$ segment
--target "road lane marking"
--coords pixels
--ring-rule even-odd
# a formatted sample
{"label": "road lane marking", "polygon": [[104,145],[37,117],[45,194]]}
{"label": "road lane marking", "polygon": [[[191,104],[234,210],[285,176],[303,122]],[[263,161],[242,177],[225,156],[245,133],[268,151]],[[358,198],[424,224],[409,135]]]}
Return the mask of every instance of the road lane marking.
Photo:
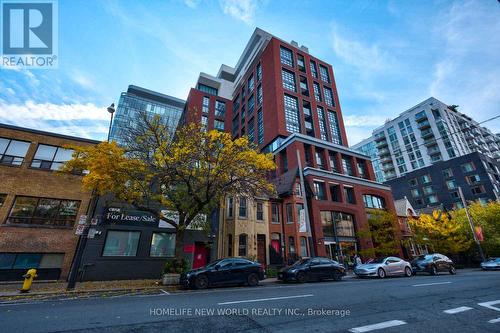
{"label": "road lane marking", "polygon": [[170,293],[162,289],[159,290],[165,294],[170,295]]}
{"label": "road lane marking", "polygon": [[500,309],[499,307],[495,307],[492,305],[496,304],[499,304],[500,302],[500,300],[496,300],[494,301],[478,303],[477,304],[484,307],[495,310],[496,311],[500,311]]}
{"label": "road lane marking", "polygon": [[315,295],[311,294],[307,294],[303,295],[287,296],[279,297],[267,298],[257,299],[247,300],[235,301],[223,302],[217,304],[219,305],[237,304],[240,303],[248,303],[266,301],[279,300],[286,299],[299,298],[312,297]]}
{"label": "road lane marking", "polygon": [[443,282],[431,283],[420,284],[412,285],[412,287],[428,286],[435,285],[450,284],[453,282],[448,281],[447,282]]}
{"label": "road lane marking", "polygon": [[383,329],[396,326],[407,324],[405,321],[397,320],[390,320],[392,321],[388,321],[370,325],[353,328],[349,329],[350,332],[356,333],[360,333],[367,332],[375,330]]}
{"label": "road lane marking", "polygon": [[500,322],[500,318],[496,318],[496,319],[489,320],[488,323],[496,323]]}
{"label": "road lane marking", "polygon": [[460,307],[451,309],[445,310],[442,312],[449,314],[454,314],[470,310],[474,309],[473,308],[464,306]]}

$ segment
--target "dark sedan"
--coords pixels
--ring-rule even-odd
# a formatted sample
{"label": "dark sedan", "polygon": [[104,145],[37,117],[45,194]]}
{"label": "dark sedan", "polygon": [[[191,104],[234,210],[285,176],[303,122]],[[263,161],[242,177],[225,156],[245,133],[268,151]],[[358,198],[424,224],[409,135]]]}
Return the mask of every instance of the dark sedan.
{"label": "dark sedan", "polygon": [[430,274],[435,275],[440,272],[448,272],[451,274],[456,274],[455,267],[453,261],[446,256],[438,253],[431,254],[421,255],[415,259],[411,262],[413,273],[415,274],[419,272],[425,272]]}
{"label": "dark sedan", "polygon": [[345,267],[333,260],[321,257],[313,257],[311,258],[303,259],[298,261],[292,265],[284,268],[278,273],[278,280],[281,280],[285,282],[290,281],[296,281],[301,283],[313,280],[317,280],[332,279],[339,282],[345,274]]}
{"label": "dark sedan", "polygon": [[227,258],[217,260],[204,267],[190,271],[181,275],[180,282],[183,287],[188,288],[204,289],[212,286],[246,284],[250,286],[255,286],[259,284],[259,281],[264,279],[264,270],[260,263],[241,258]]}

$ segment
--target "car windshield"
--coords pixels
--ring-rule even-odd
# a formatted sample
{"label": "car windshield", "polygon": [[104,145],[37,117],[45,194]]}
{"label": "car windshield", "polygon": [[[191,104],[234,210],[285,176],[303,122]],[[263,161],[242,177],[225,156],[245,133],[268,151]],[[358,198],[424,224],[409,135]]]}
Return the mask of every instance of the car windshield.
{"label": "car windshield", "polygon": [[366,263],[371,264],[379,264],[384,262],[386,258],[377,258],[375,259],[370,260]]}
{"label": "car windshield", "polygon": [[210,263],[205,267],[207,268],[211,268],[218,264],[219,263],[225,259],[219,259],[217,260],[216,260]]}
{"label": "car windshield", "polygon": [[293,267],[294,267],[303,265],[309,262],[311,260],[309,259],[302,259],[295,262],[295,263],[290,266]]}
{"label": "car windshield", "polygon": [[432,260],[433,256],[428,254],[426,255],[420,255],[418,258],[418,260]]}

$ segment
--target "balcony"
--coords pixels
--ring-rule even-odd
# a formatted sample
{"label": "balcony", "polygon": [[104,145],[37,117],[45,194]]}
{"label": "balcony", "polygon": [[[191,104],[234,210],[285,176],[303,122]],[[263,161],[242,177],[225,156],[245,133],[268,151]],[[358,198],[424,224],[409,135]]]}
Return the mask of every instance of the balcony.
{"label": "balcony", "polygon": [[440,150],[438,146],[435,146],[427,149],[428,154],[432,156],[433,155],[440,154]]}
{"label": "balcony", "polygon": [[384,148],[384,147],[388,147],[388,142],[385,140],[377,142],[376,146],[378,150],[379,149]]}
{"label": "balcony", "polygon": [[386,140],[386,138],[383,132],[380,133],[379,132],[376,136],[375,134],[375,142],[379,142],[385,140]]}
{"label": "balcony", "polygon": [[382,157],[381,155],[380,159],[381,163],[385,163],[392,162],[392,158],[391,155],[385,155]]}
{"label": "balcony", "polygon": [[389,149],[385,148],[380,149],[378,150],[378,154],[380,157],[389,155],[391,154]]}
{"label": "balcony", "polygon": [[433,132],[431,128],[427,128],[429,129],[424,129],[426,130],[421,131],[421,138],[424,139],[431,137],[435,137],[434,136]]}
{"label": "balcony", "polygon": [[388,163],[382,164],[382,169],[384,172],[392,170],[395,170],[395,168],[392,162]]}
{"label": "balcony", "polygon": [[386,180],[390,180],[391,179],[396,178],[396,173],[394,172],[384,172],[384,177],[385,175]]}
{"label": "balcony", "polygon": [[424,111],[423,113],[419,113],[415,115],[415,121],[417,122],[421,122],[428,119],[426,114]]}
{"label": "balcony", "polygon": [[424,145],[427,147],[431,147],[437,145],[437,142],[435,138],[434,137],[424,140]]}
{"label": "balcony", "polygon": [[422,130],[432,127],[431,126],[428,120],[426,118],[424,121],[420,122],[419,122],[418,127],[421,131]]}

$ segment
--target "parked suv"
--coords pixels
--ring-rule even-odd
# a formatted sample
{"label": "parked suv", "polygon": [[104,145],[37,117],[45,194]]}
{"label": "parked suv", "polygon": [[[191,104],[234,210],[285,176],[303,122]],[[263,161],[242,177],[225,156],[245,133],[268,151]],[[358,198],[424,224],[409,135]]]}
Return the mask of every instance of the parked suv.
{"label": "parked suv", "polygon": [[435,275],[440,272],[448,272],[451,274],[456,274],[455,267],[453,261],[446,256],[438,253],[431,254],[421,255],[412,261],[411,265],[412,265],[413,274],[416,274],[418,272],[426,272],[432,275]]}
{"label": "parked suv", "polygon": [[264,279],[264,271],[261,264],[242,258],[224,258],[213,262],[204,267],[190,271],[181,275],[180,282],[183,287],[188,288],[204,289],[211,286],[224,285],[229,285],[246,284],[250,286],[254,286],[258,285],[259,281]]}

